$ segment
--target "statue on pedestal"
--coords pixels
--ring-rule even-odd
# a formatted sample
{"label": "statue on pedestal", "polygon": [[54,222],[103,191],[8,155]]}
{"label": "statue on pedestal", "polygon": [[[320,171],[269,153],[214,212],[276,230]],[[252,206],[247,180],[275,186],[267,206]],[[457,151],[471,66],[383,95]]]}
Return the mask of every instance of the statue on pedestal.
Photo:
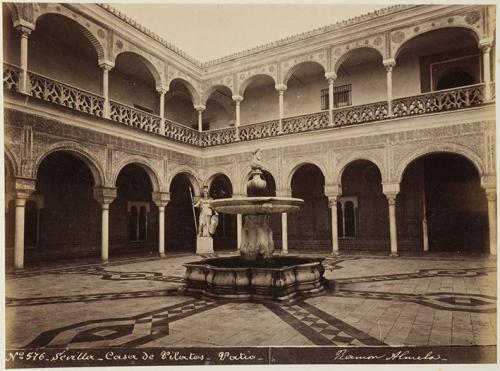
{"label": "statue on pedestal", "polygon": [[204,186],[201,199],[193,205],[196,208],[200,208],[199,221],[198,226],[197,237],[210,237],[214,235],[218,224],[218,213],[212,208],[211,203],[213,200],[209,195],[208,191],[208,187],[205,187]]}

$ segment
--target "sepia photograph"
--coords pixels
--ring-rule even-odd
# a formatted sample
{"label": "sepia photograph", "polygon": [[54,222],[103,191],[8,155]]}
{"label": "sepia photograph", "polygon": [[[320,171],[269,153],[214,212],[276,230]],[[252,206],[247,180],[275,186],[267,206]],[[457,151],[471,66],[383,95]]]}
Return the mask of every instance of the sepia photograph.
{"label": "sepia photograph", "polygon": [[460,364],[479,369],[497,367],[497,318],[496,71],[496,4],[463,4],[305,3],[110,3],[2,2],[4,221],[4,358],[1,368],[16,369],[175,366],[205,366],[374,365],[387,369],[396,365],[427,365],[433,369]]}

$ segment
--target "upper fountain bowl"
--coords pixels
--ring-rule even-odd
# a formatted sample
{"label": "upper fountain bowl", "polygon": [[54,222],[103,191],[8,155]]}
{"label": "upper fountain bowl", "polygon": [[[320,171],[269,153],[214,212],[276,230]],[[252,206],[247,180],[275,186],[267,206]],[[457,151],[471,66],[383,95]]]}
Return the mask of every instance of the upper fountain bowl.
{"label": "upper fountain bowl", "polygon": [[283,197],[241,197],[237,198],[231,198],[212,200],[211,205],[217,212],[229,214],[257,215],[292,212],[298,211],[304,202],[303,199]]}

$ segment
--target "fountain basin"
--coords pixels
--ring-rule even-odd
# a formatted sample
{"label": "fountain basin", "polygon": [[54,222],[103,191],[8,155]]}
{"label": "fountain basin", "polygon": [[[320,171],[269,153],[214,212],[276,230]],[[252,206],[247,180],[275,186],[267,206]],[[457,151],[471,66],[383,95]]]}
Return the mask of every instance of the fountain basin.
{"label": "fountain basin", "polygon": [[238,198],[232,198],[213,200],[210,205],[218,212],[229,214],[258,215],[298,211],[303,203],[303,199],[282,197],[242,197]]}
{"label": "fountain basin", "polygon": [[184,264],[186,271],[186,291],[202,294],[213,298],[264,301],[288,302],[323,291],[325,286],[324,269],[321,258],[315,258],[292,256],[274,256],[265,260],[250,261],[239,256],[234,257],[206,259],[201,261]]}

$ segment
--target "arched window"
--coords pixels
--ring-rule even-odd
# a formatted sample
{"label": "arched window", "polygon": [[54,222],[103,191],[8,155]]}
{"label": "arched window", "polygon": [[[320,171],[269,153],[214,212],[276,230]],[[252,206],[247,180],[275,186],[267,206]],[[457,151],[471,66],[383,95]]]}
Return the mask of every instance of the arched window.
{"label": "arched window", "polygon": [[339,197],[337,205],[337,214],[338,232],[338,236],[342,238],[353,238],[357,236],[358,232],[358,201],[357,197],[353,196],[347,197]]}
{"label": "arched window", "polygon": [[147,216],[149,212],[149,202],[128,202],[129,218],[129,237],[130,241],[143,241],[147,240]]}

